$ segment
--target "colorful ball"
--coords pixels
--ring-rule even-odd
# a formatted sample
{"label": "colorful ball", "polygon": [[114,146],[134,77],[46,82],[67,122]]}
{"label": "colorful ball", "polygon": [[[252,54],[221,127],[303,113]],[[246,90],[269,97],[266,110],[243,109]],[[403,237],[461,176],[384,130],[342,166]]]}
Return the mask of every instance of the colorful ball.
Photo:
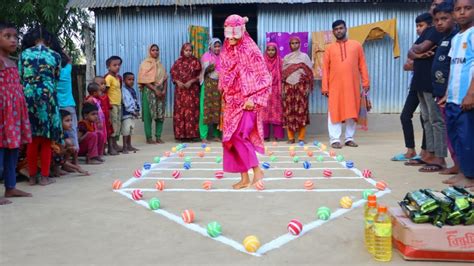
{"label": "colorful ball", "polygon": [[322,171],[324,172],[323,173],[324,177],[329,177],[327,178],[332,177],[332,173],[333,174],[331,170],[330,169],[326,169]]}
{"label": "colorful ball", "polygon": [[308,180],[304,182],[304,186],[306,190],[312,190],[314,187],[314,185],[312,181]]}
{"label": "colorful ball", "polygon": [[314,146],[318,146],[319,143],[316,139],[313,143]]}
{"label": "colorful ball", "polygon": [[275,153],[272,151],[267,151],[267,155],[270,156],[271,156]]}
{"label": "colorful ball", "polygon": [[347,196],[345,196],[341,198],[339,203],[342,208],[349,209],[352,207],[353,202],[351,198]]}
{"label": "colorful ball", "polygon": [[221,163],[222,161],[222,157],[218,156],[217,156],[215,160],[217,164],[218,163]]}
{"label": "colorful ball", "polygon": [[298,156],[294,156],[293,158],[293,162],[296,163],[300,162],[299,161],[299,157]]}
{"label": "colorful ball", "polygon": [[337,155],[336,158],[337,161],[340,162],[344,161],[344,157],[341,155]]}
{"label": "colorful ball", "polygon": [[222,171],[216,171],[215,174],[215,178],[220,179],[222,179],[224,176],[224,172]]}
{"label": "colorful ball", "polygon": [[178,154],[179,157],[182,158],[183,158],[185,154],[184,153],[183,151],[180,151]]}
{"label": "colorful ball", "polygon": [[150,170],[151,167],[151,163],[144,163],[144,169],[146,170]]}
{"label": "colorful ball", "polygon": [[207,144],[206,143],[202,143],[201,146],[203,149],[207,147]]}
{"label": "colorful ball", "polygon": [[153,198],[149,200],[148,204],[150,209],[152,210],[156,210],[160,208],[160,202],[158,198]]}
{"label": "colorful ball", "polygon": [[304,161],[303,164],[304,169],[310,169],[311,167],[311,163],[308,161]]}
{"label": "colorful ball", "polygon": [[329,153],[330,157],[332,157],[336,156],[336,152],[334,150],[330,150]]}
{"label": "colorful ball", "polygon": [[346,161],[346,167],[349,168],[349,169],[354,167],[354,163],[351,161]]}
{"label": "colorful ball", "polygon": [[295,157],[296,156],[296,152],[294,151],[290,151],[289,154],[291,157]]}
{"label": "colorful ball", "polygon": [[369,195],[373,195],[374,193],[375,192],[371,189],[367,189],[362,192],[362,197],[365,199],[363,200],[367,200]]}
{"label": "colorful ball", "polygon": [[273,162],[277,161],[277,157],[273,155],[271,156],[270,157],[270,161]]}
{"label": "colorful ball", "polygon": [[167,152],[164,152],[164,156],[166,157],[170,157],[171,153],[169,151],[165,151]]}
{"label": "colorful ball", "polygon": [[309,150],[307,152],[308,157],[313,157],[314,153],[313,151]]}
{"label": "colorful ball", "polygon": [[310,150],[309,149],[309,147],[305,146],[304,146],[303,150],[306,151]]}
{"label": "colorful ball", "polygon": [[320,150],[321,149],[323,151],[324,151],[328,148],[327,147],[325,144],[321,144]]}
{"label": "colorful ball", "polygon": [[284,173],[284,177],[289,178],[293,177],[293,172],[290,170],[285,170]]}
{"label": "colorful ball", "polygon": [[221,235],[222,231],[221,225],[218,222],[214,221],[212,222],[210,222],[207,226],[207,232],[209,235],[210,236],[214,238],[215,237],[217,237]]}
{"label": "colorful ball", "polygon": [[186,143],[182,143],[182,147],[185,148],[189,147],[188,146],[188,144]]}
{"label": "colorful ball", "polygon": [[305,145],[304,141],[299,141],[298,144],[299,146],[303,147]]}
{"label": "colorful ball", "polygon": [[294,146],[290,146],[289,149],[289,151],[294,151],[295,149],[295,147]]}
{"label": "colorful ball", "polygon": [[247,252],[253,253],[257,251],[260,247],[260,242],[256,236],[252,235],[251,236],[247,236],[243,241],[243,245]]}
{"label": "colorful ball", "polygon": [[182,174],[179,170],[174,170],[172,173],[172,177],[176,179],[180,178]]}
{"label": "colorful ball", "polygon": [[317,159],[318,162],[323,162],[324,161],[324,157],[322,155],[318,155],[316,159]]}
{"label": "colorful ball", "polygon": [[176,147],[177,151],[179,151],[183,149],[184,147],[184,145],[182,144],[178,144]]}
{"label": "colorful ball", "polygon": [[184,162],[183,167],[185,170],[189,170],[191,167],[191,163],[189,162]]}
{"label": "colorful ball", "polygon": [[273,142],[272,143],[273,146],[277,146],[278,143],[275,141]]}
{"label": "colorful ball", "polygon": [[186,156],[184,160],[185,162],[189,162],[190,163],[192,159],[191,158],[190,156]]}
{"label": "colorful ball", "polygon": [[265,169],[269,169],[270,167],[270,163],[266,162],[262,163],[262,168]]}
{"label": "colorful ball", "polygon": [[321,148],[323,144],[319,142],[318,141],[317,147],[321,149]]}
{"label": "colorful ball", "polygon": [[182,215],[181,215],[184,222],[190,224],[188,223],[192,223],[194,220],[195,216],[194,212],[190,209],[189,209],[182,211]]}
{"label": "colorful ball", "polygon": [[211,147],[206,147],[205,150],[206,152],[210,152],[211,151]]}
{"label": "colorful ball", "polygon": [[132,198],[137,201],[141,199],[143,196],[143,192],[141,190],[137,189],[135,190],[133,190],[132,193]]}
{"label": "colorful ball", "polygon": [[328,220],[330,218],[331,214],[331,210],[327,207],[319,207],[317,211],[317,217],[321,220]]}
{"label": "colorful ball", "polygon": [[202,188],[206,190],[210,190],[212,187],[212,182],[210,181],[205,181],[204,183],[203,181]]}
{"label": "colorful ball", "polygon": [[178,151],[177,150],[177,148],[176,147],[172,147],[171,151],[174,152]]}
{"label": "colorful ball", "polygon": [[382,191],[386,189],[388,185],[387,184],[385,181],[379,181],[376,183],[376,187],[378,190],[382,190]]}
{"label": "colorful ball", "polygon": [[153,163],[159,163],[161,159],[159,156],[155,156],[157,157],[154,157],[153,161],[155,162]]}
{"label": "colorful ball", "polygon": [[115,179],[112,185],[113,190],[117,190],[121,188],[122,184],[122,181],[117,179],[116,181]]}
{"label": "colorful ball", "polygon": [[364,169],[362,172],[362,176],[366,178],[371,178],[372,176],[372,172],[368,169]]}
{"label": "colorful ball", "polygon": [[291,233],[293,235],[299,235],[303,229],[303,225],[300,221],[296,219],[292,219],[288,224],[287,228],[289,233]]}
{"label": "colorful ball", "polygon": [[204,158],[205,154],[203,151],[199,151],[201,152],[198,152],[198,156],[202,158],[203,156]]}
{"label": "colorful ball", "polygon": [[136,178],[140,178],[142,175],[142,171],[138,169],[134,171],[134,177]]}
{"label": "colorful ball", "polygon": [[264,184],[262,180],[259,180],[259,181],[255,183],[255,188],[260,191],[265,189]]}
{"label": "colorful ball", "polygon": [[165,188],[165,182],[161,180],[157,181],[155,184],[155,188],[159,191],[163,191]]}

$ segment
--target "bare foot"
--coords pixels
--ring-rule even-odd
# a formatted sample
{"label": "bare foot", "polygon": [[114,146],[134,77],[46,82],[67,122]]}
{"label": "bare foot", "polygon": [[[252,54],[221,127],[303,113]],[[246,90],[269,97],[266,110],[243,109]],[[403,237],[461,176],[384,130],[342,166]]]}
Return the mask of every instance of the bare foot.
{"label": "bare foot", "polygon": [[97,160],[96,158],[92,158],[90,159],[86,159],[86,164],[94,165],[98,165],[103,163],[102,162]]}
{"label": "bare foot", "polygon": [[101,162],[105,162],[105,159],[101,158],[103,157],[97,156],[99,157],[95,157],[94,159],[100,161]]}
{"label": "bare foot", "polygon": [[204,143],[208,144],[210,142],[206,139],[202,139],[201,142]]}
{"label": "bare foot", "polygon": [[250,186],[250,182],[249,181],[245,183],[241,181],[239,181],[239,182],[233,185],[232,184],[233,189],[237,189],[235,190],[247,188]]}
{"label": "bare foot", "polygon": [[139,149],[132,146],[131,145],[129,149],[134,152],[139,151]]}
{"label": "bare foot", "polygon": [[32,186],[37,184],[37,180],[36,176],[31,177],[27,178],[29,179],[29,185]]}
{"label": "bare foot", "polygon": [[163,144],[166,142],[162,141],[164,140],[158,139],[155,141],[159,144]]}
{"label": "bare foot", "polygon": [[90,173],[88,171],[81,169],[80,168],[79,173],[80,173],[85,176],[90,176]]}
{"label": "bare foot", "polygon": [[261,167],[257,167],[253,168],[254,171],[254,175],[251,185],[255,185],[258,181],[262,179],[264,175],[263,171],[259,168]]}
{"label": "bare foot", "polygon": [[122,151],[123,154],[128,154],[129,153],[127,148],[123,148]]}
{"label": "bare foot", "polygon": [[120,154],[114,149],[109,149],[108,154],[112,156],[115,156]]}
{"label": "bare foot", "polygon": [[39,183],[42,186],[46,186],[56,182],[54,179],[51,179],[47,177],[41,177],[41,179]]}
{"label": "bare foot", "polygon": [[442,181],[442,183],[450,185],[457,183],[461,181],[465,178],[463,174],[462,173],[458,173],[458,174],[451,177],[447,179]]}
{"label": "bare foot", "polygon": [[446,168],[443,170],[439,172],[439,174],[444,175],[457,175],[459,172],[459,167],[455,165],[449,168]]}
{"label": "bare foot", "polygon": [[5,192],[4,196],[7,197],[32,197],[32,194],[30,193],[25,192],[21,190],[14,188],[12,189],[6,189]]}
{"label": "bare foot", "polygon": [[456,186],[466,188],[474,188],[474,179],[469,179],[463,175],[463,176],[462,180],[460,180],[457,182],[450,185],[452,186]]}
{"label": "bare foot", "polygon": [[60,176],[64,176],[68,174],[68,172],[67,171],[59,170],[59,174]]}
{"label": "bare foot", "polygon": [[9,200],[5,198],[1,197],[0,200],[0,205],[5,205],[13,203]]}

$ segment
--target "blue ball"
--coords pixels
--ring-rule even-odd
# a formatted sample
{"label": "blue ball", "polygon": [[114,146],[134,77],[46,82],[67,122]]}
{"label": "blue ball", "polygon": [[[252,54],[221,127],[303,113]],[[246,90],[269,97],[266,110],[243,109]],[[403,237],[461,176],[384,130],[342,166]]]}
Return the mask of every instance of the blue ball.
{"label": "blue ball", "polygon": [[304,141],[299,141],[298,145],[299,143],[299,146],[303,147],[305,145]]}
{"label": "blue ball", "polygon": [[189,170],[191,167],[191,163],[189,162],[185,162],[183,165],[184,169]]}
{"label": "blue ball", "polygon": [[305,161],[303,162],[303,166],[306,170],[307,169],[311,168],[311,163],[309,161]]}
{"label": "blue ball", "polygon": [[187,148],[188,146],[188,144],[187,143],[183,143],[182,146],[182,148]]}
{"label": "blue ball", "polygon": [[354,163],[351,161],[346,161],[346,167],[349,168],[353,168],[354,167]]}
{"label": "blue ball", "polygon": [[145,170],[149,170],[151,167],[151,163],[146,163],[145,162],[144,167]]}
{"label": "blue ball", "polygon": [[313,143],[314,146],[318,146],[319,143],[316,139]]}
{"label": "blue ball", "polygon": [[265,161],[262,165],[263,168],[265,169],[269,169],[270,167],[270,163],[266,162]]}
{"label": "blue ball", "polygon": [[202,143],[201,146],[203,149],[207,147],[207,144],[206,143]]}

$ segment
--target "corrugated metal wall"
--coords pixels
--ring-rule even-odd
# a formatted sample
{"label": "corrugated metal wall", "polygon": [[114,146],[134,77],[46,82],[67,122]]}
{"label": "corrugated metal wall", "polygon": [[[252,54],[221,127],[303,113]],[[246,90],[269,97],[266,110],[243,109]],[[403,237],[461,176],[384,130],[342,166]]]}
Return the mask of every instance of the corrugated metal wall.
{"label": "corrugated metal wall", "polygon": [[[337,19],[344,19],[349,27],[379,21],[396,17],[401,51],[401,56],[398,60],[393,58],[392,48],[393,42],[389,37],[383,40],[366,42],[364,46],[371,82],[372,89],[370,96],[374,106],[373,112],[380,113],[390,113],[401,112],[406,95],[409,82],[408,73],[403,71],[402,67],[409,48],[416,38],[415,25],[414,21],[417,15],[427,10],[429,6],[420,4],[312,4],[308,5],[259,5],[258,33],[259,45],[263,51],[266,32],[289,32],[330,30],[332,22]],[[320,84],[318,80],[310,102],[310,109],[312,113],[325,113],[327,109],[327,100],[320,95]]]}
{"label": "corrugated metal wall", "polygon": [[[147,55],[148,46],[154,43],[158,44],[160,48],[161,61],[168,72],[174,62],[179,56],[180,48],[183,43],[188,41],[188,25],[194,25],[210,27],[212,23],[211,8],[199,8],[193,7],[192,12],[190,8],[162,8],[131,8],[100,10],[96,10],[96,46],[97,74],[104,75],[107,71],[105,63],[107,58],[113,55],[118,55],[124,60],[121,69],[121,75],[125,72],[131,72],[137,74],[141,62]],[[173,89],[169,81],[168,85],[167,108],[167,116],[171,116],[173,108]]]}

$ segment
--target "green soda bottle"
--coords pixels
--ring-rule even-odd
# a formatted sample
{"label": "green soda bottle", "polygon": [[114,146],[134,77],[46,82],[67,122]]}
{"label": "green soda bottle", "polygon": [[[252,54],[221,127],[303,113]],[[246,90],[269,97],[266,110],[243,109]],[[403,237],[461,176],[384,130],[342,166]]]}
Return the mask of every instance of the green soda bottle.
{"label": "green soda bottle", "polygon": [[368,207],[366,211],[365,212],[364,218],[365,222],[365,244],[366,248],[370,254],[374,255],[374,245],[375,237],[373,228],[375,216],[377,215],[377,205],[375,201],[368,201]]}
{"label": "green soda bottle", "polygon": [[392,256],[392,228],[391,219],[387,212],[387,206],[378,206],[378,213],[375,218],[373,227],[375,238],[375,251],[374,256],[375,260],[380,261],[386,262],[391,260]]}

